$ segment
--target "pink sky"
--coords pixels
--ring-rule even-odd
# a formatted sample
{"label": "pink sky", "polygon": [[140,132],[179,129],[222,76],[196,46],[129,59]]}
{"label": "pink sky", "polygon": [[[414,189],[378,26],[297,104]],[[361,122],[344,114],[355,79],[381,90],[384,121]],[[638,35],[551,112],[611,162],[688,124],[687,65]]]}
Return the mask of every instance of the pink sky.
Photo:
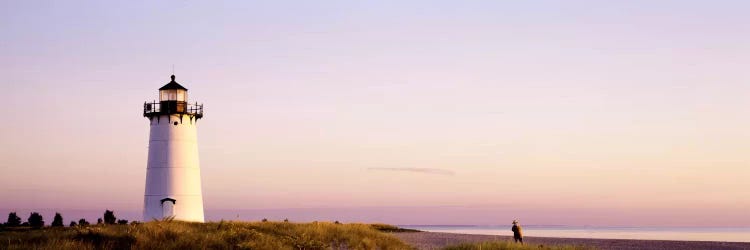
{"label": "pink sky", "polygon": [[578,1],[469,2],[294,3],[290,2],[216,3],[179,2],[157,3],[144,3],[0,2],[0,152],[0,211],[60,210],[69,211],[114,209],[137,216],[142,206],[148,137],[148,120],[140,115],[143,101],[157,99],[157,89],[168,81],[174,63],[178,82],[190,89],[190,99],[205,104],[206,115],[198,126],[205,205],[208,219],[281,217],[290,210],[299,220],[334,219],[413,224],[504,224],[515,217],[532,224],[621,225],[750,226],[750,115],[750,17],[745,12],[750,6],[742,1],[630,1],[621,3]]}

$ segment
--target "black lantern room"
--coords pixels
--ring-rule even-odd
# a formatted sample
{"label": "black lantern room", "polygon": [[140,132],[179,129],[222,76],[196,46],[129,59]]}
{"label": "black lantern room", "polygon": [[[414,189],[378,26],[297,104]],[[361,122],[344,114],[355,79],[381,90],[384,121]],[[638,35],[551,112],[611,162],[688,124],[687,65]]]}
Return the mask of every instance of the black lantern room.
{"label": "black lantern room", "polygon": [[150,119],[155,118],[160,119],[161,114],[169,116],[175,114],[180,115],[180,120],[182,120],[182,115],[188,115],[192,122],[193,118],[198,119],[203,117],[203,105],[196,103],[191,105],[188,101],[188,89],[184,87],[175,81],[175,76],[171,75],[171,81],[159,89],[159,101],[147,102],[144,105],[144,116]]}

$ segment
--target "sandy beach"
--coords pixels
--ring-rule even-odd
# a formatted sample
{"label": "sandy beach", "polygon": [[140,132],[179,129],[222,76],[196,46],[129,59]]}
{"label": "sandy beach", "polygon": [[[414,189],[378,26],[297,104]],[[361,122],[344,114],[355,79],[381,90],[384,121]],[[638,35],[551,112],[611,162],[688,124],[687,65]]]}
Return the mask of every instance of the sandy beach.
{"label": "sandy beach", "polygon": [[[672,249],[676,250],[691,249],[750,249],[750,243],[744,242],[723,242],[701,241],[678,241],[656,240],[638,240],[604,239],[564,238],[540,237],[524,237],[525,244],[542,245],[582,245],[591,246],[600,249],[626,249],[630,250],[641,249]],[[464,243],[503,240],[509,241],[513,238],[509,236],[477,235],[429,232],[413,232],[411,233],[395,233],[394,235],[409,244],[417,247],[420,249],[440,249],[447,246]]]}

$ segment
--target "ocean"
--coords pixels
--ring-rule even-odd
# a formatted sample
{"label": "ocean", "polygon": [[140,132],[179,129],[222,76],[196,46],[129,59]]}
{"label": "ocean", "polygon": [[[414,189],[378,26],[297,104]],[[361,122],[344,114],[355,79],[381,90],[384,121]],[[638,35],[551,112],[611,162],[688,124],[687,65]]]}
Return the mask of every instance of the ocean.
{"label": "ocean", "polygon": [[[622,239],[663,240],[700,241],[750,242],[750,227],[612,227],[590,226],[554,226],[532,225],[522,225],[524,236],[574,238]],[[511,225],[399,225],[400,227],[431,232],[439,232],[469,234],[496,235],[512,236]]]}

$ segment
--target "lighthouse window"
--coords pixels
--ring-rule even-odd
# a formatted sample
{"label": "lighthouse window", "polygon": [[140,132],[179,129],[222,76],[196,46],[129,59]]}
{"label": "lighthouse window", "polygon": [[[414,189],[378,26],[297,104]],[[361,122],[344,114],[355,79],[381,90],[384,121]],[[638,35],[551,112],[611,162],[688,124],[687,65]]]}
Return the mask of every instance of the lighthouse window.
{"label": "lighthouse window", "polygon": [[173,101],[177,100],[177,91],[173,89],[169,90],[161,90],[160,93],[160,100],[163,101]]}
{"label": "lighthouse window", "polygon": [[177,90],[177,96],[176,100],[179,101],[186,101],[187,99],[187,94],[185,90]]}

